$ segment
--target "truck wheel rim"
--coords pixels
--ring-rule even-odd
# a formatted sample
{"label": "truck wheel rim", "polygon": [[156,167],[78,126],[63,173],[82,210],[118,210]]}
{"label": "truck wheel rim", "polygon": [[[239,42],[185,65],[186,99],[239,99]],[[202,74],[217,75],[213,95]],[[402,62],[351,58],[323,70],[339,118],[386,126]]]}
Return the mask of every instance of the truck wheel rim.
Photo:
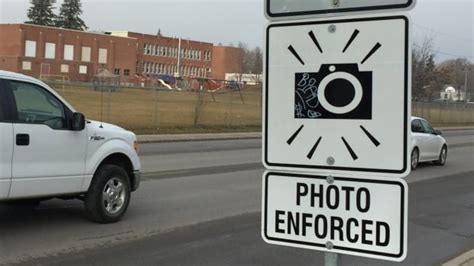
{"label": "truck wheel rim", "polygon": [[110,214],[115,214],[119,212],[124,205],[125,201],[125,195],[124,184],[120,179],[116,178],[111,178],[106,184],[103,191],[103,205],[105,210]]}

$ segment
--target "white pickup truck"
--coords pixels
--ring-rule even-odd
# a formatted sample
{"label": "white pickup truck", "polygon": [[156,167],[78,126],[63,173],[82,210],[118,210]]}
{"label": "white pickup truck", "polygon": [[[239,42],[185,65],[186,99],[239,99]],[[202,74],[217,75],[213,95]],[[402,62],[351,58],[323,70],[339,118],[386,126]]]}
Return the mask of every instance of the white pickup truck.
{"label": "white pickup truck", "polygon": [[83,200],[87,216],[94,221],[102,223],[110,223],[120,220],[128,208],[131,192],[138,188],[140,181],[140,162],[137,154],[138,144],[135,134],[113,125],[92,121],[86,121],[84,115],[78,113],[65,100],[46,84],[34,78],[10,72],[0,71],[0,202],[39,201],[54,198]]}

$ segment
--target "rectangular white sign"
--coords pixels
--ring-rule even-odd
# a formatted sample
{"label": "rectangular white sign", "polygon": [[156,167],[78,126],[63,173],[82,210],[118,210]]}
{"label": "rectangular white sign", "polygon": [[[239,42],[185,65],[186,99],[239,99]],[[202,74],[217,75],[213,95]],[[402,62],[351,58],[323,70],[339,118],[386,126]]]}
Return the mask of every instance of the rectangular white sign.
{"label": "rectangular white sign", "polygon": [[407,10],[412,8],[416,5],[416,0],[265,0],[265,14],[269,20],[301,18],[309,17],[314,18],[320,16],[333,16],[339,14],[345,14],[353,12],[370,12],[386,10]]}
{"label": "rectangular white sign", "polygon": [[268,243],[293,247],[310,249],[396,261],[403,261],[406,256],[407,239],[408,189],[405,180],[359,179],[343,177],[334,177],[332,181],[328,182],[327,177],[285,173],[265,172],[263,180],[262,233],[263,239]]}
{"label": "rectangular white sign", "polygon": [[370,176],[405,177],[410,173],[409,155],[410,151],[409,127],[411,112],[411,52],[408,17],[401,15],[378,17],[361,16],[341,19],[317,20],[270,24],[267,28],[266,43],[264,107],[263,161],[267,169],[309,171],[319,174],[347,174],[363,178]]}

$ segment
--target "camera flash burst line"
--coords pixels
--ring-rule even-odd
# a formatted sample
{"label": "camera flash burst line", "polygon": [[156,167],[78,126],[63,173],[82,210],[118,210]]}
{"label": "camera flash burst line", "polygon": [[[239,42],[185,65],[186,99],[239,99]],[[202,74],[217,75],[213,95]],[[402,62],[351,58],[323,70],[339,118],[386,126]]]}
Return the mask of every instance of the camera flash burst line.
{"label": "camera flash burst line", "polygon": [[310,151],[307,156],[308,159],[312,159],[312,158],[314,154],[322,139],[322,137],[319,137],[319,138],[313,147]]}
{"label": "camera flash burst line", "polygon": [[310,31],[308,34],[320,52],[321,53],[323,53],[323,51],[313,31]]}
{"label": "camera flash burst line", "polygon": [[363,131],[376,147],[380,146],[380,142],[366,129],[361,125],[360,127]]}
{"label": "camera flash burst line", "polygon": [[367,55],[361,63],[362,64],[364,64],[382,45],[379,43],[377,43]]}
{"label": "camera flash burst line", "polygon": [[305,65],[304,61],[301,58],[292,45],[291,44],[288,48],[288,49],[299,61],[302,65]]}
{"label": "camera flash burst line", "polygon": [[358,159],[358,157],[351,147],[345,139],[346,138],[342,137],[341,138],[350,154],[354,161]]}
{"label": "camera flash burst line", "polygon": [[355,31],[354,29],[354,31],[348,42],[343,50],[343,53],[347,52],[346,51],[358,35],[360,31],[356,29]]}
{"label": "camera flash burst line", "polygon": [[304,125],[301,125],[297,131],[287,140],[287,144],[290,145],[291,145],[296,138],[302,130],[304,127]]}

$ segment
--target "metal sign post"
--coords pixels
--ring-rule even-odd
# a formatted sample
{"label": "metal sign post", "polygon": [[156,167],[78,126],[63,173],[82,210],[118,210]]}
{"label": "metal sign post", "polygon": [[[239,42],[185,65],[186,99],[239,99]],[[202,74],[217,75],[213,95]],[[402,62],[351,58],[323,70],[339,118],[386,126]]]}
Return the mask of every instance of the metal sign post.
{"label": "metal sign post", "polygon": [[325,266],[339,266],[340,264],[340,255],[336,253],[329,252],[325,252]]}

